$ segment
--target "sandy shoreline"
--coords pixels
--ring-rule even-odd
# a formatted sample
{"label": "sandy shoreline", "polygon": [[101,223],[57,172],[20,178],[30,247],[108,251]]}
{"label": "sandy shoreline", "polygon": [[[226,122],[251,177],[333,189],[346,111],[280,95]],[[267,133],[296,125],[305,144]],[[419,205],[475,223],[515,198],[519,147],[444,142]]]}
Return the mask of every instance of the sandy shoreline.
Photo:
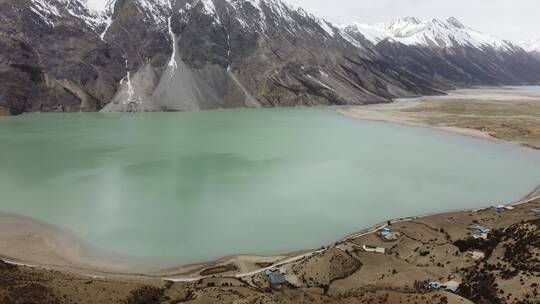
{"label": "sandy shoreline", "polygon": [[[236,264],[240,266],[234,276],[240,278],[254,275],[270,269],[301,260],[320,253],[350,240],[368,235],[372,235],[391,224],[416,220],[433,216],[447,216],[455,213],[476,212],[492,208],[492,206],[487,206],[483,208],[452,210],[389,220],[351,234],[319,250],[309,250],[281,255],[268,256],[248,255],[239,255],[229,256],[213,261],[159,268],[154,266],[146,269],[141,267],[147,260],[119,255],[93,249],[93,255],[83,248],[89,245],[83,244],[78,238],[69,232],[58,228],[52,225],[19,215],[0,212],[0,259],[12,264],[35,268],[51,269],[70,272],[90,277],[118,276],[160,278],[177,282],[191,282],[214,276],[212,275],[199,275],[203,270],[222,265]],[[506,205],[518,206],[540,199],[540,185],[517,202],[510,202]],[[261,268],[261,264],[269,264]]]}
{"label": "sandy shoreline", "polygon": [[410,109],[419,104],[415,99],[405,100],[399,100],[392,104],[357,106],[354,107],[346,106],[341,107],[335,110],[340,114],[347,117],[366,120],[393,123],[413,127],[429,128],[431,129],[460,134],[466,136],[482,139],[491,140],[499,142],[508,142],[494,137],[485,131],[449,126],[442,126],[432,125],[410,117],[399,116],[395,111]]}
{"label": "sandy shoreline", "polygon": [[394,103],[359,106],[344,106],[337,108],[337,112],[344,116],[352,118],[394,123],[408,126],[429,128],[463,135],[471,137],[515,144],[529,148],[540,149],[540,92],[526,92],[514,89],[491,87],[473,89],[462,89],[450,92],[445,96],[429,96],[405,99],[396,99]]}
{"label": "sandy shoreline", "polygon": [[[320,253],[322,250],[311,250],[275,256],[242,255],[225,257],[215,261],[173,267],[169,265],[156,263],[149,267],[140,267],[148,264],[148,260],[129,257],[98,250],[83,243],[73,234],[54,226],[25,217],[12,214],[0,213],[0,258],[12,263],[34,267],[40,267],[72,272],[83,275],[92,276],[139,276],[163,278],[180,282],[196,281],[209,276],[199,275],[203,270],[226,265],[235,265],[236,269],[233,273],[236,278],[251,276],[270,268],[298,261]],[[403,111],[411,110],[422,102],[417,99],[406,99],[390,104],[361,106],[357,107],[340,107],[335,110],[342,115],[354,118],[388,122],[417,127],[426,127],[473,137],[504,142],[508,141],[494,137],[485,131],[454,126],[434,125],[421,120],[417,114],[403,115]],[[348,236],[326,247],[327,250],[352,239],[372,234],[386,226],[387,221]],[[392,220],[388,222],[396,223],[434,216],[443,216],[456,213],[464,213],[483,209],[457,210]],[[514,204],[523,204],[540,198],[540,186],[524,198]],[[512,143],[527,146],[519,142]],[[458,95],[463,93],[459,90]]]}
{"label": "sandy shoreline", "polygon": [[[158,268],[154,266],[147,269],[134,269],[149,261],[107,252],[94,251],[93,255],[84,250],[85,245],[75,236],[69,232],[48,224],[23,216],[0,212],[0,259],[12,264],[34,268],[50,269],[69,272],[90,277],[105,277],[110,276],[158,278],[176,282],[191,282],[214,276],[212,275],[199,275],[203,270],[229,264],[241,265],[234,277],[239,278],[251,276],[277,267],[302,260],[321,253],[348,241],[369,235],[373,235],[390,224],[396,224],[436,216],[445,216],[457,213],[475,212],[492,209],[492,205],[483,208],[452,210],[389,220],[351,234],[319,250],[309,250],[281,255],[269,256],[245,255],[236,255],[224,257],[214,261]],[[509,202],[507,206],[518,206],[540,199],[540,185],[517,202]],[[259,264],[269,264],[263,268]]]}
{"label": "sandy shoreline", "polygon": [[216,265],[232,263],[242,264],[241,268],[246,274],[261,268],[254,265],[260,263],[278,263],[296,258],[300,255],[305,255],[308,250],[282,255],[263,256],[251,255],[236,255],[228,256],[212,261],[184,264],[171,262],[167,263],[156,263],[156,259],[150,258],[139,258],[118,254],[95,248],[85,243],[72,233],[59,227],[24,216],[10,213],[0,212],[0,259],[10,263],[31,267],[44,268],[67,271],[93,276],[110,275],[160,277],[181,277],[186,280],[195,280],[201,277],[193,275],[205,269]]}

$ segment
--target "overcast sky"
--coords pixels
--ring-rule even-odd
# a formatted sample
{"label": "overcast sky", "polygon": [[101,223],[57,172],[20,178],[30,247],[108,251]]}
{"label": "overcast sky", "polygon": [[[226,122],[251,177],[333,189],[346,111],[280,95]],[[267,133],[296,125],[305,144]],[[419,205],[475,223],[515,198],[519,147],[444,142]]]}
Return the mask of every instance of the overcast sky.
{"label": "overcast sky", "polygon": [[532,35],[540,35],[540,0],[285,0],[294,5],[300,6],[311,12],[332,22],[343,23],[348,23],[356,21],[363,23],[373,23],[382,22],[405,16],[414,16],[424,19],[456,17],[464,24],[477,30],[497,36],[501,38],[513,40],[523,40]]}
{"label": "overcast sky", "polygon": [[[312,13],[334,23],[348,23],[356,21],[363,23],[373,23],[382,22],[405,16],[414,16],[424,19],[456,17],[469,27],[506,39],[515,40],[523,40],[532,35],[540,35],[540,0],[284,0],[296,6],[300,6]],[[88,0],[92,6],[101,6],[108,0]]]}

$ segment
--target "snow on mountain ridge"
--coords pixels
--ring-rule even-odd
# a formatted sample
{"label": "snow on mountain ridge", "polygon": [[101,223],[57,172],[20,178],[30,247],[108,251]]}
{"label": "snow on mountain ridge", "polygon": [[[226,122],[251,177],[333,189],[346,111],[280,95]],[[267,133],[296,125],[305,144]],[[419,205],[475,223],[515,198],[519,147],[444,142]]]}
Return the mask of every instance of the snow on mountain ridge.
{"label": "snow on mountain ridge", "polygon": [[114,4],[115,0],[83,0],[86,4],[86,5],[90,10],[99,14],[103,13],[105,11]]}
{"label": "snow on mountain ridge", "polygon": [[[414,17],[405,17],[388,22],[370,25],[359,23],[342,26],[337,26],[307,12],[303,9],[295,7],[282,0],[225,0],[235,11],[232,15],[243,27],[252,31],[265,32],[271,26],[282,25],[291,34],[299,33],[305,30],[303,22],[299,22],[299,17],[317,23],[321,33],[326,34],[329,39],[339,36],[357,47],[361,47],[363,43],[359,39],[357,34],[361,34],[367,40],[374,44],[387,40],[395,41],[408,45],[414,45],[441,48],[457,46],[470,46],[478,48],[490,47],[498,50],[513,51],[517,46],[509,42],[477,31],[465,26],[457,19],[453,17],[446,20],[435,19],[424,21]],[[100,29],[101,38],[105,39],[106,34],[113,21],[112,17],[117,0],[30,0],[34,3],[32,10],[52,26],[65,13],[75,16],[86,22],[91,28]],[[169,19],[172,7],[169,0],[132,0],[145,17],[149,24],[154,24],[165,33],[169,32]],[[202,12],[214,18],[217,25],[222,22],[216,11],[215,0],[195,0],[186,2],[180,13],[199,7]],[[531,41],[521,44],[526,50],[535,49],[540,50],[540,42]],[[250,9],[258,14],[261,18],[256,18],[250,13]]]}
{"label": "snow on mountain ridge", "polygon": [[536,52],[540,53],[540,36],[538,35],[533,35],[527,39],[518,43],[518,45],[522,47],[525,51],[530,52]]}
{"label": "snow on mountain ridge", "polygon": [[30,6],[31,11],[38,15],[50,25],[51,25],[55,24],[49,20],[54,17],[59,17],[60,13],[57,8],[48,1],[42,0],[33,0],[32,3],[33,5]]}
{"label": "snow on mountain ridge", "polygon": [[168,32],[168,16],[169,18],[171,4],[170,4],[169,0],[136,0],[142,12],[146,14],[146,18],[150,21],[155,24],[164,32]]}
{"label": "snow on mountain ridge", "polygon": [[[297,21],[299,17],[317,24],[325,35],[329,38],[333,37],[336,33],[334,25],[325,20],[310,13],[300,7],[296,7],[282,0],[224,0],[232,9],[230,12],[231,16],[245,29],[252,32],[258,32],[262,34],[270,27],[274,27],[283,26],[291,35],[297,32],[305,29],[305,23]],[[192,5],[187,5],[185,11],[195,7],[198,3],[202,1],[204,5],[203,10],[207,15],[216,16],[215,10],[212,9],[214,0],[199,0]]]}
{"label": "snow on mountain ridge", "polygon": [[[70,15],[78,18],[82,20],[92,28],[98,28],[104,26],[108,28],[113,20],[111,20],[117,0],[58,0],[54,1],[48,0],[31,0],[30,9],[40,17],[44,21],[51,26],[55,26],[56,22],[63,17]],[[169,6],[169,0],[134,0],[140,9],[146,16],[150,20],[157,24],[161,29],[167,29],[167,16],[163,13]],[[104,33],[102,33],[101,37],[104,37]],[[204,0],[210,2],[212,0]]]}
{"label": "snow on mountain ridge", "polygon": [[[236,12],[232,14],[242,26],[250,31],[265,32],[269,26],[278,25],[274,22],[282,23],[290,33],[294,33],[302,28],[303,24],[298,24],[296,17],[300,16],[316,22],[324,34],[331,38],[338,32],[333,24],[306,11],[300,7],[296,7],[282,0],[225,0]],[[33,4],[30,9],[50,26],[54,27],[60,19],[68,15],[76,17],[84,21],[89,27],[99,31],[98,35],[104,40],[109,29],[113,22],[113,15],[118,0],[30,0]],[[168,19],[171,14],[172,7],[169,0],[132,0],[132,3],[127,3],[123,5],[130,5],[135,4],[150,24],[154,24],[163,32],[168,33]],[[183,7],[178,8],[181,14],[197,8],[205,14],[214,18],[217,25],[222,22],[216,10],[215,0],[196,0],[185,2]],[[249,10],[257,12],[260,18],[253,18]]]}
{"label": "snow on mountain ridge", "polygon": [[441,48],[457,46],[472,46],[477,48],[490,47],[500,50],[510,51],[514,49],[515,45],[509,42],[475,30],[465,26],[457,19],[454,17],[444,20],[434,19],[426,21],[421,20],[415,17],[405,17],[388,22],[370,25],[357,23],[351,25],[341,26],[342,31],[355,32],[362,34],[366,39],[375,44],[387,39],[409,45],[415,45]]}
{"label": "snow on mountain ridge", "polygon": [[83,21],[91,28],[95,29],[105,24],[112,14],[114,6],[115,0],[103,0],[105,3],[96,3],[95,1],[87,0],[58,0],[54,1],[48,0],[31,0],[30,10],[37,14],[40,18],[50,26],[54,27],[61,18],[69,16],[75,17]]}

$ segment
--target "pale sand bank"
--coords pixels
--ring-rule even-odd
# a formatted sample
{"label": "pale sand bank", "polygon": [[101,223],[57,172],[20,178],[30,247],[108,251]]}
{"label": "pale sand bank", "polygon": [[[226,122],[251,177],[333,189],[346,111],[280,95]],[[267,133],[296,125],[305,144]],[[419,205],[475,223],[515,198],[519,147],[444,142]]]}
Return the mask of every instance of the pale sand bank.
{"label": "pale sand bank", "polygon": [[428,115],[412,114],[403,115],[404,111],[408,109],[412,109],[421,103],[416,99],[402,99],[390,104],[383,104],[360,106],[345,106],[337,109],[336,111],[342,115],[353,118],[375,121],[387,122],[405,125],[415,127],[426,127],[438,130],[451,132],[482,139],[498,140],[485,131],[452,126],[436,125],[430,124],[424,120]]}
{"label": "pale sand bank", "polygon": [[38,221],[31,218],[14,214],[0,212],[0,259],[16,264],[37,267],[42,267],[68,271],[85,274],[92,276],[109,275],[140,275],[164,277],[181,277],[187,280],[200,277],[196,275],[203,270],[217,265],[232,264],[237,265],[238,272],[247,273],[252,272],[262,268],[256,264],[273,264],[288,259],[289,255],[266,256],[242,255],[227,257],[211,262],[177,266],[182,263],[145,258],[138,258],[117,254],[93,247],[84,243],[72,233],[59,227]]}
{"label": "pale sand bank", "polygon": [[377,121],[388,122],[417,127],[427,127],[439,130],[452,132],[478,138],[509,142],[536,149],[540,149],[540,92],[522,90],[515,88],[504,88],[488,87],[490,88],[464,89],[453,91],[445,96],[429,96],[407,99],[398,99],[393,103],[362,106],[345,106],[338,108],[337,112],[347,117]]}

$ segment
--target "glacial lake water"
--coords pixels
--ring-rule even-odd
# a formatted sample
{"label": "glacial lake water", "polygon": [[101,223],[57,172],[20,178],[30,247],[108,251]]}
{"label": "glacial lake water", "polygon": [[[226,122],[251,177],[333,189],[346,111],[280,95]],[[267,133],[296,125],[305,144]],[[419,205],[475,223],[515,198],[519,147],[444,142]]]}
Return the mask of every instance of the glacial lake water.
{"label": "glacial lake water", "polygon": [[69,230],[89,244],[119,253],[145,257],[174,258],[183,263],[205,261],[233,254],[273,254],[320,247],[387,219],[516,201],[540,184],[540,152],[512,145],[476,139],[440,131],[346,118],[327,108],[256,109],[224,110],[184,113],[109,114],[99,113],[71,114],[35,114],[0,119],[0,210],[28,216]]}

